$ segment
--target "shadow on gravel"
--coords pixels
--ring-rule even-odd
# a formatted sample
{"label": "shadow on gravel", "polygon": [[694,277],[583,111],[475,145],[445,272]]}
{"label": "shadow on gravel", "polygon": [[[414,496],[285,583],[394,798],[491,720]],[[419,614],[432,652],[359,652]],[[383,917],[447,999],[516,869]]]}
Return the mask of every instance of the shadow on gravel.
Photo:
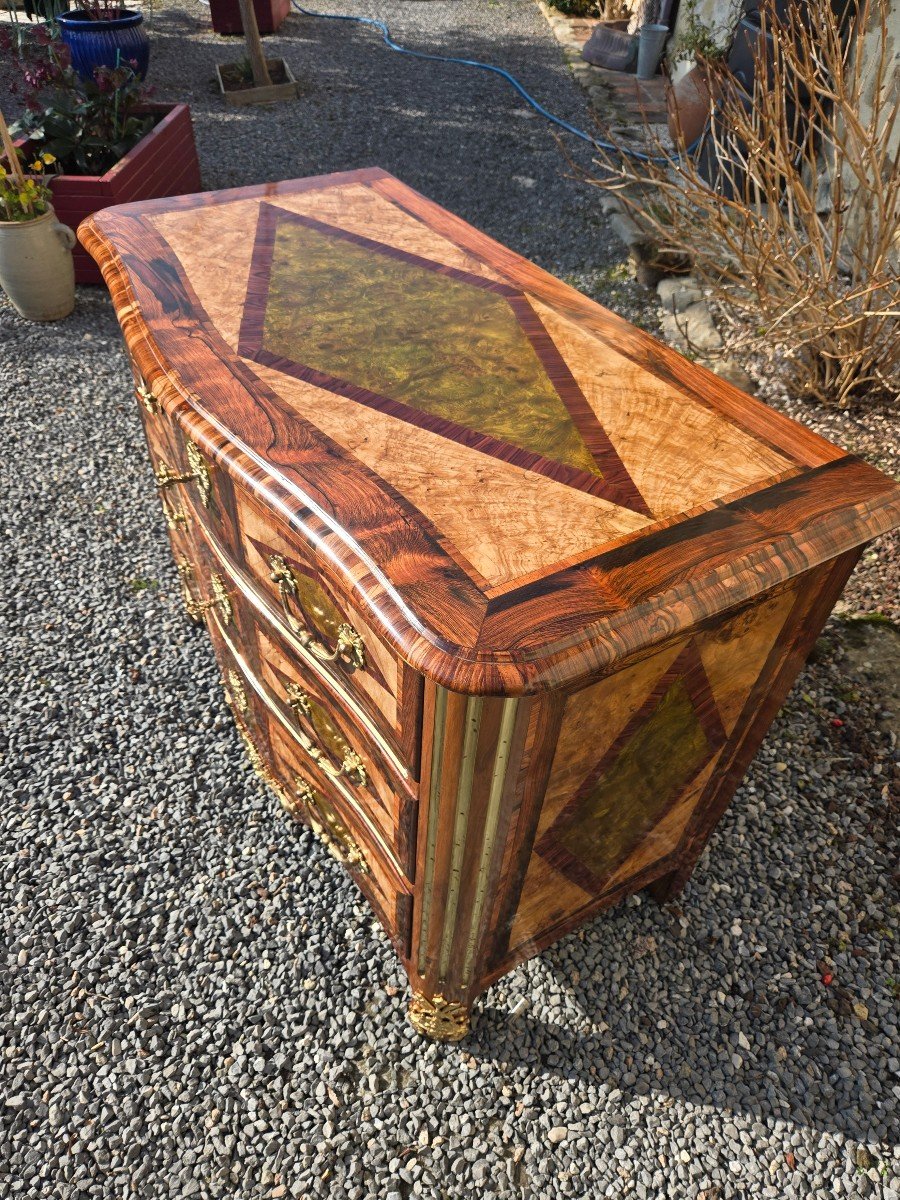
{"label": "shadow on gravel", "polygon": [[891,1048],[897,1032],[892,872],[896,870],[896,802],[890,781],[896,750],[878,686],[866,689],[867,670],[896,630],[863,622],[851,629],[833,619],[764,744],[682,900],[659,909],[648,896],[633,897],[548,949],[523,972],[534,984],[533,1004],[513,1021],[486,996],[471,1048],[473,1056],[524,1075],[537,1070],[570,1082],[619,1088],[627,1100],[652,1093],[697,1106],[864,1140],[876,1134],[891,1146],[900,1142],[896,1121],[891,1118]]}
{"label": "shadow on gravel", "polygon": [[[277,33],[265,38],[266,54],[286,58],[304,93],[294,102],[227,110],[213,82],[215,64],[244,57],[241,39],[211,37],[203,17],[164,8],[154,17],[151,80],[158,98],[190,100],[207,190],[378,165],[516,249],[560,271],[588,268],[608,259],[611,245],[622,256],[600,216],[593,189],[573,179],[573,161],[586,168],[592,160],[589,147],[566,134],[564,147],[557,140],[553,126],[529,109],[508,84],[492,73],[450,64],[426,62],[387,50],[377,32],[357,25],[291,15]],[[590,116],[555,43],[529,32],[495,41],[464,25],[453,28],[453,6],[411,5],[408,19],[391,25],[395,38],[414,49],[480,59],[511,69],[542,104],[578,126],[590,126]]]}
{"label": "shadow on gravel", "polygon": [[[500,1073],[554,1075],[574,1086],[603,1084],[621,1090],[625,1102],[652,1093],[721,1113],[743,1114],[762,1121],[779,1119],[860,1140],[872,1137],[872,1127],[862,1117],[860,1101],[886,1089],[885,1071],[875,1052],[864,1066],[840,1026],[859,1028],[849,995],[839,987],[828,990],[827,1011],[812,1021],[813,991],[824,992],[812,968],[812,986],[787,974],[788,982],[760,980],[756,989],[743,986],[754,965],[730,959],[720,935],[697,936],[707,898],[696,894],[684,903],[694,931],[678,933],[683,910],[676,904],[660,910],[645,896],[638,911],[621,905],[543,953],[541,961],[555,978],[553,991],[566,996],[569,1021],[545,1021],[529,1008],[511,1022],[508,1011],[482,1003],[469,1049],[476,1059],[494,1064]],[[649,940],[653,949],[653,968],[636,972],[635,958]],[[742,916],[736,897],[732,908],[722,902],[721,917],[728,924]],[[809,922],[811,913],[798,910],[791,914],[799,930]],[[896,1127],[885,1136],[890,1145],[900,1143]],[[875,1035],[876,1022],[864,1021],[863,1028]],[[696,884],[696,893],[706,892],[708,880]]]}
{"label": "shadow on gravel", "polygon": [[[724,1036],[720,1039],[697,1032],[688,1013],[679,1021],[670,1020],[666,1033],[656,1032],[656,1023],[665,1010],[666,995],[644,993],[640,1007],[629,1023],[619,1019],[613,1045],[609,1034],[581,1033],[570,1026],[548,1022],[524,1013],[510,1035],[509,1013],[486,1005],[482,1008],[469,1050],[475,1058],[511,1070],[523,1069],[565,1079],[569,1085],[598,1084],[596,1064],[605,1064],[601,1077],[611,1086],[621,1089],[625,1105],[637,1096],[653,1093],[724,1115],[732,1113],[764,1120],[780,1119],[824,1133],[835,1133],[864,1141],[872,1132],[847,1115],[835,1096],[816,1098],[808,1091],[817,1076],[821,1088],[822,1070],[816,1070],[792,1092],[775,1083],[773,1065],[765,1061],[737,1072],[731,1062],[732,1049]],[[804,1013],[800,1010],[781,1027],[761,1021],[755,1028],[755,1039],[771,1039],[771,1045],[804,1044]],[[612,1011],[617,1005],[616,993],[593,988],[588,992],[575,988],[575,997],[588,1011]],[[655,1080],[659,1062],[666,1059],[677,1061],[679,1066]],[[696,996],[698,1009],[713,1003],[713,991]],[[652,1048],[642,1052],[638,1036],[643,1033],[654,1037]],[[859,1078],[856,1072],[854,1085],[871,1092],[871,1078]],[[690,1036],[705,1044],[692,1050],[685,1045]],[[634,1083],[623,1081],[630,1074],[638,1076]],[[571,979],[560,978],[560,984],[571,987]],[[888,1144],[900,1142],[896,1133]],[[710,1060],[718,1062],[710,1072]]]}

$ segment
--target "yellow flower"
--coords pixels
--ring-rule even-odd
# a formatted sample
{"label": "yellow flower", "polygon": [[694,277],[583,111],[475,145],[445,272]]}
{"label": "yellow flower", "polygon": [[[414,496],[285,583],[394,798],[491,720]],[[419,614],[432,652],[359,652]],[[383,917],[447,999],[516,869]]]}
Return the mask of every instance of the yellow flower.
{"label": "yellow flower", "polygon": [[43,172],[44,165],[41,159],[36,159],[31,165],[31,169],[36,172]]}
{"label": "yellow flower", "polygon": [[51,165],[57,161],[56,157],[51,153],[47,152],[43,152],[41,156],[44,164]]}
{"label": "yellow flower", "polygon": [[0,164],[0,178],[5,177],[7,174],[6,168],[1,165],[3,164]]}

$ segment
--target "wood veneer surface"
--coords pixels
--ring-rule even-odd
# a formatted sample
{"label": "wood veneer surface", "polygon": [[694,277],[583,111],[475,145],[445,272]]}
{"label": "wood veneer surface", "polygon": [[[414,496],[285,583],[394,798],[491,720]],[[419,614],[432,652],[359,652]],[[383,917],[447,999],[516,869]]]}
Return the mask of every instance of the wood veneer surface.
{"label": "wood veneer surface", "polygon": [[663,861],[677,861],[703,797],[722,775],[721,765],[735,747],[740,716],[759,707],[758,688],[769,686],[765,664],[780,659],[782,638],[801,597],[816,591],[817,580],[807,578],[773,592],[731,618],[674,643],[652,657],[571,695],[567,698],[533,845],[510,935],[509,954],[514,958],[579,913],[602,907],[604,900]]}
{"label": "wood veneer surface", "polygon": [[79,232],[111,287],[132,357],[160,400],[220,468],[240,479],[316,546],[335,587],[352,594],[381,636],[415,668],[457,691],[515,694],[586,681],[855,547],[900,522],[900,490],[894,482],[679,356],[377,169],[124,206],[95,215]]}

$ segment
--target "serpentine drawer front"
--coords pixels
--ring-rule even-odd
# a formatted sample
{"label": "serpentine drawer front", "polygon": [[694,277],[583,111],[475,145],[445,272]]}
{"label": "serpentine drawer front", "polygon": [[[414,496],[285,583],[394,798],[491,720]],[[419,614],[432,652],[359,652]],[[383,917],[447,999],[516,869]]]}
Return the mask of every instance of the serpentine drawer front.
{"label": "serpentine drawer front", "polygon": [[223,634],[221,625],[214,620],[209,629],[221,668],[224,693],[253,767],[291,815],[310,823],[330,854],[348,869],[366,895],[402,957],[408,955],[411,927],[412,885],[401,870],[393,847],[371,816],[371,806],[354,796],[351,788],[315,771],[291,729],[290,721]]}
{"label": "serpentine drawer front", "polygon": [[411,880],[415,869],[413,852],[417,783],[389,740],[348,693],[330,685],[328,677],[314,668],[315,659],[297,653],[278,627],[268,622],[237,573],[224,564],[195,528],[193,560],[203,590],[212,594],[215,586],[225,593],[227,608],[222,603],[209,605],[220,643],[225,644],[242,674],[294,743],[302,769],[321,784],[342,795],[346,803],[364,814],[367,822],[390,850],[398,869]]}
{"label": "serpentine drawer front", "polygon": [[307,823],[368,896],[412,981],[411,1022],[424,1035],[453,1040],[466,1034],[473,999],[503,973],[624,896],[646,886],[662,901],[680,890],[753,757],[866,542],[900,523],[900,486],[867,465],[698,367],[380,171],[372,170],[122,206],[96,213],[78,231],[109,283],[128,347],[158,491],[188,614],[209,628],[227,696],[252,763],[290,813]]}
{"label": "serpentine drawer front", "polygon": [[421,676],[402,670],[402,663],[372,628],[362,613],[343,596],[334,594],[317,565],[315,549],[285,529],[277,515],[260,506],[246,490],[212,464],[212,449],[184,435],[158,408],[143,415],[157,485],[167,524],[191,525],[230,569],[250,585],[256,605],[266,610],[310,666],[353,697],[414,770],[418,752],[418,722],[421,703]]}

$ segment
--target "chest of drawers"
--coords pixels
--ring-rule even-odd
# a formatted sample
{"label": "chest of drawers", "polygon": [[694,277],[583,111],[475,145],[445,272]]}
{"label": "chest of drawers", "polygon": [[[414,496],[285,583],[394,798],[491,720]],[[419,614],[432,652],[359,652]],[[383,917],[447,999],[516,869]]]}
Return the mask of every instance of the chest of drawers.
{"label": "chest of drawers", "polygon": [[883,475],[689,362],[375,168],[339,175],[126,206],[96,214],[79,231],[111,289],[133,367],[136,392],[188,613],[209,627],[228,701],[253,764],[288,810],[311,825],[371,901],[412,981],[411,1021],[423,1034],[451,1040],[465,1035],[472,1001],[491,981],[623,896],[646,886],[661,900],[682,888],[867,541],[900,522],[900,488]]}

